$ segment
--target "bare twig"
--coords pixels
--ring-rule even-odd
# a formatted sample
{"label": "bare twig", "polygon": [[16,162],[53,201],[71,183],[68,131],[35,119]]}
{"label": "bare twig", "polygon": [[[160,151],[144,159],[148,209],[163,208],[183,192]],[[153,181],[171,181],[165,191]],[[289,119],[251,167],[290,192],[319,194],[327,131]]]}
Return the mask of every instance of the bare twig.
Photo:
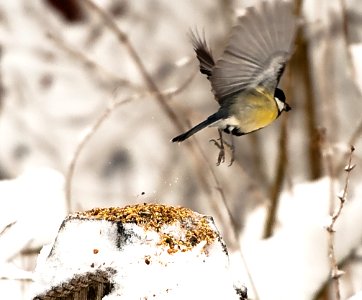
{"label": "bare twig", "polygon": [[140,72],[148,88],[154,95],[158,103],[177,129],[181,132],[184,128],[180,119],[166,100],[166,96],[161,93],[153,79],[147,71],[141,59],[136,50],[133,46],[129,40],[127,35],[120,29],[112,17],[104,10],[96,4],[91,0],[84,0],[84,3],[91,9],[101,18],[104,23],[115,35],[118,39],[120,43],[124,46]]}
{"label": "bare twig", "polygon": [[271,203],[267,216],[264,229],[263,238],[267,238],[272,235],[275,224],[280,195],[284,181],[287,163],[287,117],[285,116],[283,117],[279,140],[280,148],[278,154],[277,170],[275,175],[275,179],[271,188],[270,195],[270,201]]}
{"label": "bare twig", "polygon": [[359,123],[358,124],[358,125],[352,134],[349,140],[349,144],[355,144],[358,138],[361,136],[362,132],[362,118]]}
{"label": "bare twig", "polygon": [[[312,75],[313,73],[311,69],[312,65],[309,55],[309,39],[306,38],[304,26],[299,26],[296,38],[296,50],[289,64],[292,70],[299,70],[295,72],[293,71],[293,80],[296,82],[293,94],[293,98],[306,102],[302,104],[305,108],[304,113],[305,115],[307,143],[307,159],[309,175],[310,179],[314,180],[320,177],[322,173],[321,162],[319,150],[316,146],[316,130],[318,122],[316,105],[318,102],[316,98],[316,94],[313,89],[313,80]],[[302,9],[304,1],[302,0],[295,0],[295,14],[303,20],[303,16]]]}
{"label": "bare twig", "polygon": [[85,55],[81,52],[67,45],[65,41],[61,39],[61,37],[52,32],[48,31],[47,33],[47,37],[52,40],[55,44],[65,52],[76,59],[78,61],[84,64],[85,67],[98,73],[104,76],[107,80],[109,86],[109,81],[111,81],[113,86],[125,85],[137,91],[141,91],[142,87],[135,84],[127,80],[120,77],[116,74],[100,65],[96,62]]}
{"label": "bare twig", "polygon": [[20,277],[15,278],[11,277],[1,276],[0,279],[1,280],[17,281],[22,282],[34,282],[34,279],[30,278],[22,277],[24,278]]}
{"label": "bare twig", "polygon": [[109,70],[95,61],[88,57],[82,52],[70,46],[67,42],[63,40],[62,36],[58,33],[59,31],[46,16],[42,15],[41,16],[37,10],[29,10],[29,13],[34,15],[35,19],[44,29],[46,37],[50,39],[56,46],[82,64],[87,68],[95,73],[101,77],[103,84],[112,88],[116,86],[122,85],[127,86],[137,91],[141,90],[141,87],[131,82],[126,79],[120,77],[115,73]]}
{"label": "bare twig", "polygon": [[351,76],[357,88],[359,86],[357,82],[356,75],[356,71],[355,66],[353,62],[353,58],[350,45],[349,36],[349,30],[347,13],[347,9],[345,0],[340,0],[341,9],[342,17],[342,27],[347,54],[347,59],[351,73]]}
{"label": "bare twig", "polygon": [[[147,71],[141,59],[136,50],[133,46],[129,40],[128,36],[119,28],[111,16],[104,10],[96,4],[91,0],[84,0],[84,3],[98,15],[104,23],[111,31],[116,36],[119,41],[126,49],[129,55],[138,69],[144,80],[147,86],[152,95],[154,95],[156,100],[165,114],[170,120],[172,125],[179,131],[183,131],[184,127],[179,116],[175,112],[173,108],[169,104],[167,100],[168,96],[162,93],[159,89],[151,76]],[[195,144],[191,143],[185,143],[186,147],[190,152],[195,161],[198,161],[199,158],[197,157],[199,152]],[[203,189],[208,190],[208,186],[206,177],[202,174],[198,173],[200,175],[199,178]]]}
{"label": "bare twig", "polygon": [[137,94],[123,100],[116,101],[114,97],[110,105],[106,108],[96,120],[94,124],[88,129],[81,139],[74,153],[70,163],[66,177],[65,187],[66,195],[67,208],[68,212],[73,212],[72,201],[72,181],[77,161],[81,152],[94,134],[115,109],[121,105],[128,103],[133,100],[134,100],[142,97],[146,95]]}
{"label": "bare twig", "polygon": [[266,191],[270,185],[270,180],[267,173],[265,166],[265,162],[262,150],[263,141],[260,135],[258,134],[250,134],[245,136],[248,140],[251,146],[252,151],[250,152],[251,157],[253,172],[255,172],[255,178],[258,178],[258,182],[261,187],[265,187]]}
{"label": "bare twig", "polygon": [[[299,73],[302,78],[297,78],[302,85],[305,91],[304,97],[306,110],[305,111],[305,116],[307,124],[308,150],[308,159],[310,174],[310,179],[318,179],[321,175],[321,169],[319,149],[316,147],[315,138],[317,123],[316,102],[316,96],[313,90],[313,80],[311,77],[311,63],[308,54],[308,41],[305,39],[303,31],[301,27],[297,36],[297,46],[296,51],[291,60],[291,66],[300,72],[295,72],[297,77]],[[299,7],[299,15],[301,15],[301,7]],[[299,1],[300,5],[304,1]]]}
{"label": "bare twig", "polygon": [[185,90],[187,86],[191,83],[195,76],[198,72],[198,70],[195,70],[181,85],[175,88],[170,88],[163,91],[162,94],[167,95],[167,97],[172,97],[180,93],[184,90]]}
{"label": "bare twig", "polygon": [[339,269],[335,253],[334,246],[334,235],[335,231],[334,226],[337,220],[341,214],[342,210],[347,199],[347,194],[350,177],[351,171],[354,169],[355,165],[352,165],[352,156],[355,149],[353,146],[351,146],[348,164],[344,169],[347,173],[346,177],[345,184],[342,194],[338,196],[339,204],[337,208],[331,216],[330,223],[326,228],[328,235],[328,255],[330,259],[331,269],[331,279],[333,280],[336,300],[341,300],[339,278],[345,273]]}
{"label": "bare twig", "polygon": [[[236,223],[233,217],[226,199],[224,191],[215,173],[213,168],[199,144],[198,147],[210,173],[215,183],[216,189],[220,195],[222,205],[227,214],[227,220],[221,216],[222,221],[223,220],[228,224],[227,228],[230,228],[232,233],[232,237],[231,241],[234,248],[238,250],[250,283],[254,294],[254,299],[256,300],[260,299],[247,262],[244,256],[239,243],[239,231],[237,227]],[[214,206],[219,206],[216,202]],[[218,210],[214,208],[215,211],[219,211]],[[196,140],[196,144],[198,144],[197,142]]]}
{"label": "bare twig", "polygon": [[[351,267],[354,261],[355,262],[361,263],[361,256],[356,255],[356,251],[350,251],[348,255],[346,256],[341,260],[340,260],[338,264],[340,268],[344,268],[345,269]],[[327,280],[323,285],[319,287],[319,289],[315,292],[313,298],[310,300],[319,300],[330,299],[329,294],[328,296],[327,286],[329,282],[329,280]],[[353,274],[349,274],[350,277]]]}
{"label": "bare twig", "polygon": [[[273,233],[274,228],[276,222],[280,196],[286,176],[288,164],[288,115],[284,115],[281,121],[281,128],[279,138],[279,145],[277,163],[276,170],[269,193],[270,202],[270,206],[267,212],[266,220],[264,225],[264,229],[263,238],[269,238]],[[289,68],[284,76],[286,95],[290,96],[290,91],[292,90],[293,82],[292,83],[293,77]]]}
{"label": "bare twig", "polygon": [[14,221],[10,223],[5,226],[4,226],[0,232],[0,237],[13,226],[18,222],[16,221]]}
{"label": "bare twig", "polygon": [[[345,0],[340,0],[341,9],[342,17],[342,28],[346,50],[347,56],[347,61],[350,72],[350,76],[354,85],[355,89],[359,96],[359,98],[362,98],[362,92],[359,86],[358,80],[356,74],[356,68],[353,62],[353,56],[351,50],[349,39],[349,30],[347,13],[347,9]],[[349,145],[354,145],[359,137],[361,136],[362,132],[362,119],[361,119],[352,134],[348,142]],[[338,165],[341,168],[343,164],[342,160]]]}
{"label": "bare twig", "polygon": [[334,166],[333,155],[334,155],[332,146],[331,146],[327,136],[327,130],[324,128],[319,128],[318,133],[319,137],[319,147],[321,150],[322,156],[324,160],[324,163],[326,172],[330,179],[329,190],[329,214],[333,214],[334,208],[335,187],[334,186],[336,176],[336,172],[337,168]]}
{"label": "bare twig", "polygon": [[[89,128],[77,146],[72,158],[67,172],[65,188],[66,194],[66,200],[67,204],[68,212],[72,212],[72,197],[71,193],[72,187],[72,181],[77,161],[81,152],[85,146],[98,129],[114,110],[120,106],[133,100],[141,98],[148,95],[153,95],[149,92],[146,92],[142,94],[137,94],[130,97],[126,99],[117,101],[114,95],[110,105],[106,108],[96,120],[93,125]],[[185,82],[184,82],[178,87],[169,91],[165,91],[164,94],[168,97],[172,97],[183,91],[192,80],[195,74],[193,73],[190,77],[186,78]]]}

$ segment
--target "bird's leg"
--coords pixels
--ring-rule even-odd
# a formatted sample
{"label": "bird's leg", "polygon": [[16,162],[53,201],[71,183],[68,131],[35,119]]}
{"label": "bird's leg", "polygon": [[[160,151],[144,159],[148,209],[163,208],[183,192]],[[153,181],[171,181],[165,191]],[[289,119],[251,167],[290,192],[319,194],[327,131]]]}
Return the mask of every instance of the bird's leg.
{"label": "bird's leg", "polygon": [[219,137],[216,141],[216,139],[212,139],[209,141],[214,143],[214,144],[220,151],[218,156],[217,165],[218,167],[220,164],[225,162],[225,146],[226,146],[230,149],[231,153],[231,158],[230,162],[228,166],[231,166],[235,160],[235,148],[234,137],[235,136],[231,135],[231,142],[229,143],[224,140],[222,135],[222,131],[220,129],[219,132]]}
{"label": "bird's leg", "polygon": [[219,134],[219,139],[218,139],[220,142],[214,139],[211,139],[210,142],[213,142],[215,146],[219,149],[219,153],[216,165],[219,166],[220,164],[225,162],[225,154],[224,141],[222,136],[222,132],[219,128],[218,130]]}
{"label": "bird's leg", "polygon": [[225,144],[230,148],[231,152],[231,157],[229,165],[229,167],[232,165],[235,159],[235,150],[234,137],[235,136],[231,135],[231,144],[227,144],[225,141]]}

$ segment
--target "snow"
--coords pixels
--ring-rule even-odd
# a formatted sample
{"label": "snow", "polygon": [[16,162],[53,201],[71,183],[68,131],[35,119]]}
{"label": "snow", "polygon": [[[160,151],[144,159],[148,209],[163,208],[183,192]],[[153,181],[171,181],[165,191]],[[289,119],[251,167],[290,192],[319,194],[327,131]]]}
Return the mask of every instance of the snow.
{"label": "snow", "polygon": [[[239,299],[235,291],[229,268],[229,261],[221,238],[216,237],[209,246],[205,240],[193,246],[191,250],[170,252],[168,247],[162,244],[162,234],[171,235],[176,239],[185,239],[185,230],[178,222],[168,225],[163,225],[158,232],[152,229],[145,229],[143,225],[128,223],[120,224],[116,222],[104,220],[82,219],[70,216],[64,222],[53,245],[42,251],[38,260],[35,276],[37,285],[35,294],[40,294],[50,288],[68,281],[75,276],[98,270],[115,270],[115,274],[110,276],[115,288],[104,299],[142,299],[147,297],[157,299],[199,299],[203,298],[216,299]],[[217,236],[220,236],[215,227],[210,218],[210,226]],[[192,222],[186,227],[193,226]]]}
{"label": "snow", "polygon": [[[289,299],[302,300],[312,299],[315,294],[329,277],[330,273],[330,263],[328,257],[327,233],[325,220],[329,219],[330,191],[330,184],[334,183],[328,178],[323,178],[317,181],[295,185],[291,192],[284,192],[281,197],[280,208],[278,214],[278,226],[275,233],[271,238],[258,241],[244,240],[241,246],[259,295],[261,299],[272,299],[285,300]],[[341,263],[355,249],[359,246],[362,240],[362,230],[355,230],[362,227],[362,186],[355,190],[353,198],[349,199],[335,225],[336,230],[334,243],[337,260]],[[336,205],[339,201],[337,193],[332,194]],[[335,190],[338,190],[338,184],[334,182]]]}
{"label": "snow", "polygon": [[362,298],[362,291],[361,291],[357,293],[356,294],[349,298],[347,299],[350,300],[361,300]]}
{"label": "snow", "polygon": [[63,192],[64,184],[64,180],[63,175],[56,171],[48,168],[40,168],[27,171],[16,179],[4,181],[0,181],[0,198],[3,202],[0,212],[0,231],[3,231],[8,224],[14,224],[6,230],[5,230],[0,239],[0,262],[6,262],[26,248],[35,248],[51,241],[55,235],[66,213],[65,201]]}
{"label": "snow", "polygon": [[0,290],[3,296],[8,295],[8,298],[14,299],[18,299],[27,294],[22,291],[21,287],[23,281],[28,282],[33,279],[33,273],[24,269],[26,259],[19,254],[24,251],[32,251],[52,241],[66,213],[64,193],[64,179],[62,174],[55,170],[43,167],[43,168],[30,169],[16,179],[0,181],[0,197],[2,204],[2,208],[0,212],[0,279]]}

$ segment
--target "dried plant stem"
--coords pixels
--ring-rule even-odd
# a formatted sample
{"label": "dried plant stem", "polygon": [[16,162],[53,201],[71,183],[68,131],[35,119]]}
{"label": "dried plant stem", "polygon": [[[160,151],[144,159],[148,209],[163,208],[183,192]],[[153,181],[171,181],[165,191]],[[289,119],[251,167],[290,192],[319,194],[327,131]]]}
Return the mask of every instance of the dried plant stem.
{"label": "dried plant stem", "polygon": [[99,128],[115,109],[119,106],[127,103],[131,101],[144,96],[145,95],[137,94],[121,101],[117,101],[113,100],[110,105],[106,108],[96,120],[92,126],[88,129],[77,146],[70,163],[66,177],[66,181],[65,186],[67,207],[68,213],[73,211],[72,202],[72,181],[77,161],[82,151],[91,138]]}
{"label": "dried plant stem", "polygon": [[18,221],[14,221],[6,225],[1,229],[0,233],[0,237],[9,229],[14,226],[17,222]]}
{"label": "dried plant stem", "polygon": [[362,119],[361,119],[358,124],[358,125],[355,130],[351,136],[349,140],[349,144],[354,144],[356,143],[358,138],[361,136],[362,132]]}
{"label": "dried plant stem", "polygon": [[[349,41],[349,33],[348,20],[346,2],[345,0],[340,0],[341,9],[342,17],[342,29],[344,36],[344,40],[346,49],[348,66],[351,73],[350,75],[352,80],[354,84],[355,89],[357,92],[360,98],[362,98],[362,92],[359,86],[358,80],[356,74],[356,68],[353,62],[353,58]],[[362,132],[362,119],[361,119],[352,134],[348,142],[349,145],[355,145]],[[342,160],[338,165],[341,168],[343,164]]]}
{"label": "dried plant stem", "polygon": [[120,43],[124,46],[140,72],[148,88],[155,96],[157,101],[163,110],[169,118],[179,131],[183,131],[183,125],[178,116],[174,111],[167,101],[165,96],[161,93],[153,79],[147,71],[140,57],[137,52],[133,46],[130,42],[127,35],[119,28],[113,19],[106,11],[101,8],[91,0],[84,0],[84,3],[96,13],[101,18],[104,23],[115,35],[118,39]]}
{"label": "dried plant stem", "polygon": [[0,276],[0,280],[5,280],[14,281],[25,282],[23,283],[28,282],[34,282],[34,279],[32,278],[14,278],[13,276],[9,277],[4,276]]}
{"label": "dried plant stem", "polygon": [[[310,173],[309,175],[310,179],[316,179],[320,177],[322,173],[321,163],[319,150],[315,142],[316,130],[318,122],[317,116],[316,105],[318,103],[313,88],[313,79],[311,76],[312,72],[311,67],[311,61],[309,58],[309,43],[304,34],[304,27],[300,25],[296,39],[296,50],[290,61],[290,66],[292,70],[298,70],[292,74],[295,82],[299,82],[297,86],[301,88],[300,92],[296,91],[293,96],[297,98],[299,93],[303,93],[302,96],[305,103],[305,112],[306,128],[308,140],[308,148],[307,152],[308,156],[308,169]],[[295,0],[295,7],[296,15],[303,19],[302,12],[303,0]]]}
{"label": "dried plant stem", "polygon": [[[114,95],[110,105],[106,108],[96,120],[92,126],[88,129],[86,133],[78,144],[76,149],[71,160],[67,173],[66,178],[65,188],[66,194],[66,200],[68,212],[73,212],[72,201],[72,180],[74,175],[76,164],[81,152],[94,134],[103,123],[110,115],[113,111],[121,105],[125,104],[131,101],[144,97],[148,95],[152,95],[152,93],[147,92],[142,94],[137,94],[123,100],[115,100],[116,95]],[[191,81],[195,74],[193,74],[188,78],[178,87],[168,92],[163,93],[169,97],[174,96],[183,91]]]}
{"label": "dried plant stem", "polygon": [[282,125],[279,139],[280,147],[278,153],[277,171],[275,175],[275,179],[270,192],[270,199],[271,203],[267,216],[264,229],[263,238],[268,238],[273,234],[273,230],[275,225],[280,193],[282,188],[285,176],[286,169],[287,163],[287,117],[285,116],[282,121]]}
{"label": "dried plant stem", "polygon": [[[226,199],[224,191],[215,173],[213,168],[202,149],[199,144],[198,147],[205,162],[206,162],[207,166],[215,184],[216,188],[220,195],[222,205],[224,210],[226,211],[227,219],[220,215],[220,219],[224,221],[228,229],[229,227],[232,234],[230,239],[234,249],[238,249],[240,256],[246,272],[251,286],[254,294],[254,300],[260,299],[253,279],[247,262],[245,258],[241,249],[238,236],[239,236],[239,231],[236,225],[236,223],[233,217]],[[214,206],[219,206],[219,204],[215,202]],[[213,209],[217,212],[219,210],[216,208]]]}
{"label": "dried plant stem", "polygon": [[354,169],[355,165],[352,165],[352,156],[355,149],[351,146],[348,164],[344,169],[347,173],[346,177],[345,184],[342,195],[338,196],[339,200],[339,204],[331,216],[330,224],[326,228],[328,235],[328,255],[330,260],[331,270],[331,278],[334,284],[335,300],[341,300],[340,289],[340,284],[339,279],[344,273],[343,271],[339,270],[334,248],[334,235],[335,231],[334,226],[337,220],[341,214],[343,208],[346,201],[347,194],[349,183],[351,171]]}
{"label": "dried plant stem", "polygon": [[61,37],[52,32],[48,31],[47,34],[48,38],[52,40],[58,47],[71,56],[82,63],[87,68],[96,72],[106,78],[106,80],[111,82],[113,86],[116,85],[118,86],[121,85],[127,86],[131,88],[136,91],[141,91],[142,87],[135,84],[127,80],[120,77],[116,74],[100,65],[96,62],[86,56],[81,52],[67,45],[65,41],[63,41]]}
{"label": "dried plant stem", "polygon": [[312,82],[310,66],[308,62],[310,62],[308,55],[308,47],[307,42],[301,34],[299,36],[299,43],[297,52],[300,54],[294,56],[297,65],[299,63],[299,69],[301,72],[303,78],[302,81],[305,87],[306,95],[305,93],[306,108],[305,115],[307,122],[307,129],[309,162],[310,178],[312,179],[316,179],[320,177],[322,172],[321,170],[320,157],[319,149],[316,147],[315,138],[317,125],[316,108],[315,104],[317,103],[313,89]]}
{"label": "dried plant stem", "polygon": [[[160,106],[163,111],[170,120],[172,125],[174,125],[179,132],[183,131],[184,127],[179,116],[175,113],[174,109],[170,106],[167,100],[167,96],[162,93],[158,88],[156,84],[151,76],[147,71],[141,59],[136,50],[133,46],[129,40],[127,35],[119,28],[111,16],[104,10],[96,4],[91,0],[84,0],[84,3],[91,9],[101,18],[104,23],[111,31],[116,36],[119,41],[126,49],[129,55],[138,69],[144,80],[148,88],[152,95],[154,95],[156,100]],[[194,160],[194,161],[198,161],[198,156],[200,152],[198,150],[194,143],[185,143],[186,146]],[[199,175],[200,182],[202,187],[207,190],[208,188],[207,180],[204,175],[196,170]]]}
{"label": "dried plant stem", "polygon": [[196,70],[178,87],[174,88],[170,88],[166,90],[165,90],[161,93],[168,96],[166,97],[172,97],[178,94],[182,91],[191,83],[194,78],[197,73],[198,75],[198,70]]}
{"label": "dried plant stem", "polygon": [[349,38],[349,29],[348,22],[347,9],[345,0],[340,0],[341,9],[342,17],[342,28],[344,36],[344,40],[346,48],[347,54],[347,59],[349,66],[349,67],[351,74],[352,79],[360,93],[361,95],[361,91],[358,88],[358,81],[356,77],[356,71],[355,66],[353,62],[352,51],[351,53]]}
{"label": "dried plant stem", "polygon": [[[264,225],[264,229],[263,238],[267,238],[272,236],[276,221],[276,218],[279,204],[279,200],[283,185],[286,178],[287,169],[288,165],[288,115],[284,115],[282,119],[281,128],[279,138],[279,142],[278,157],[276,169],[269,196],[270,200],[270,206],[267,213],[267,217]],[[289,95],[293,84],[292,82],[293,78],[289,68],[286,73],[284,78],[286,94]]]}
{"label": "dried plant stem", "polygon": [[249,134],[251,135],[246,135],[245,138],[248,138],[253,150],[251,154],[251,159],[254,171],[256,175],[255,178],[258,178],[258,181],[259,185],[267,188],[270,184],[270,181],[267,174],[265,166],[265,161],[263,156],[262,147],[263,142],[260,135],[256,134]]}

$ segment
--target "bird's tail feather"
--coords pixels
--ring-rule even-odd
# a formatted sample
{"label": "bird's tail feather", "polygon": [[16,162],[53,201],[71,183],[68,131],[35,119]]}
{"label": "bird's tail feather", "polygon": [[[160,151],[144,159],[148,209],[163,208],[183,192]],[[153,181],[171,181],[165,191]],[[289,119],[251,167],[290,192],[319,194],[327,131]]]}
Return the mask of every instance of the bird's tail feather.
{"label": "bird's tail feather", "polygon": [[180,135],[179,135],[172,139],[172,142],[181,142],[185,140],[199,131],[205,128],[206,127],[211,125],[222,118],[222,116],[219,111],[216,113],[210,116],[204,121],[195,126],[186,132]]}

